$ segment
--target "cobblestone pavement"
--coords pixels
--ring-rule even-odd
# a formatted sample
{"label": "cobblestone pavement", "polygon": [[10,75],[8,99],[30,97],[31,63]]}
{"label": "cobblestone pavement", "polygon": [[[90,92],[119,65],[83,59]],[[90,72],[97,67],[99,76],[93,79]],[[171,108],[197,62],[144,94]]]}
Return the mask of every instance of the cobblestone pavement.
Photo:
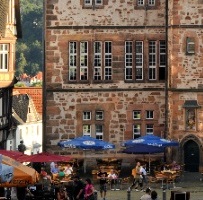
{"label": "cobblestone pavement", "polygon": [[[190,200],[203,200],[203,183],[200,178],[202,178],[200,173],[185,172],[181,178],[176,184],[175,182],[175,188],[173,188],[172,189],[173,185],[168,185],[168,189],[165,190],[161,189],[161,182],[157,183],[152,183],[151,182],[150,187],[152,190],[156,190],[158,194],[159,200],[170,200],[171,192],[171,191],[176,190],[184,191],[185,192],[190,192]],[[140,197],[145,193],[140,191],[138,192],[137,192],[133,189],[130,193],[130,197],[127,191],[127,190],[130,185],[126,184],[127,185],[123,185],[121,190],[117,191],[112,191],[108,188],[106,200],[138,200],[141,198]],[[99,191],[99,185],[95,183],[95,189]],[[16,196],[13,192],[12,196],[12,200],[16,200]],[[98,191],[98,200],[102,200]],[[85,179],[85,177],[82,178]]]}

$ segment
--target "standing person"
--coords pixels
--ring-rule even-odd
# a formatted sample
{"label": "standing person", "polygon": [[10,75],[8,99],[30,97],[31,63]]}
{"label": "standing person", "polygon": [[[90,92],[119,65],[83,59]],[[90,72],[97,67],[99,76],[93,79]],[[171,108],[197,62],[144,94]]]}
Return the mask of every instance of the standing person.
{"label": "standing person", "polygon": [[84,194],[85,197],[85,200],[94,200],[94,187],[90,179],[88,177],[86,180],[85,192],[85,196]]}
{"label": "standing person", "polygon": [[140,171],[141,175],[140,175],[142,179],[142,188],[144,185],[144,183],[146,188],[148,185],[147,175],[146,168],[146,164],[145,164],[141,166],[140,167]]}
{"label": "standing person", "polygon": [[97,175],[97,179],[99,179],[100,189],[100,194],[102,199],[103,197],[103,200],[105,200],[106,196],[107,188],[107,180],[108,176],[107,172],[105,172],[103,167],[100,167],[100,170]]}
{"label": "standing person", "polygon": [[132,171],[134,172],[132,173],[134,177],[132,185],[130,186],[130,190],[135,186],[136,191],[139,191],[138,188],[139,185],[141,190],[142,190],[142,184],[140,180],[141,180],[140,177],[141,173],[140,172],[140,162],[137,162],[136,166]]}
{"label": "standing person", "polygon": [[75,175],[73,178],[74,182],[74,187],[73,185],[74,189],[74,192],[73,197],[74,195],[74,200],[84,200],[84,192],[85,184],[80,180],[79,176]]}
{"label": "standing person", "polygon": [[18,151],[23,153],[23,155],[26,150],[26,146],[24,144],[23,140],[19,142],[21,143],[18,145]]}
{"label": "standing person", "polygon": [[156,191],[154,189],[151,193],[151,200],[158,200],[158,196]]}
{"label": "standing person", "polygon": [[151,200],[151,191],[148,187],[146,190],[146,193],[142,196],[141,196],[140,200]]}

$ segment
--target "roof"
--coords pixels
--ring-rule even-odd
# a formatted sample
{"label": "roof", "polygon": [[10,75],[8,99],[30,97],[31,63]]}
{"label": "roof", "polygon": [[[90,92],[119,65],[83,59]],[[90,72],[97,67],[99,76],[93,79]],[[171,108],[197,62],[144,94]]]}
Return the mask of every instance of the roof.
{"label": "roof", "polygon": [[19,94],[17,95],[13,95],[12,110],[13,108],[13,115],[12,115],[14,119],[15,124],[21,124],[25,123],[34,122],[41,120],[39,115],[36,110],[32,100],[31,97],[30,98],[28,94]]}

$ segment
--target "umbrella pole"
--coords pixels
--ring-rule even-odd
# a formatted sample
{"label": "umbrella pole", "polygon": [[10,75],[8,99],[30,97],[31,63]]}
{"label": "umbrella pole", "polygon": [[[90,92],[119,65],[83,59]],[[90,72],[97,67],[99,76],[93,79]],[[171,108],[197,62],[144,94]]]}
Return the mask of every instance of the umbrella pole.
{"label": "umbrella pole", "polygon": [[150,163],[150,154],[149,152],[149,175],[151,173],[151,169],[150,168],[151,168]]}
{"label": "umbrella pole", "polygon": [[84,173],[86,173],[86,163],[87,165],[86,160],[86,150],[85,150],[84,163]]}

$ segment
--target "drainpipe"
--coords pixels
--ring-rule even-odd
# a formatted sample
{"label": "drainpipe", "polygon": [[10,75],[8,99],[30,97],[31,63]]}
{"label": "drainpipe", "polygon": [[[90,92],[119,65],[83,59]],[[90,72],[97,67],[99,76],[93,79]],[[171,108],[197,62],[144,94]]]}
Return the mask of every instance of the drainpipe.
{"label": "drainpipe", "polygon": [[46,65],[45,60],[45,35],[46,27],[45,23],[46,17],[46,0],[45,0],[43,5],[44,9],[42,10],[44,10],[43,23],[43,27],[42,31],[43,29],[42,38],[43,52],[42,56],[43,54],[43,89],[42,93],[43,99],[42,98],[43,109],[42,114],[43,112],[42,117],[42,152],[46,151],[45,150],[46,143],[45,140],[46,136],[45,138],[46,128],[46,83],[45,78],[46,70],[45,63]]}
{"label": "drainpipe", "polygon": [[166,50],[166,62],[165,79],[165,123],[164,138],[167,138],[168,134],[168,114],[169,110],[168,101],[168,86],[169,82],[168,73],[168,0],[166,0],[165,5],[165,34]]}

